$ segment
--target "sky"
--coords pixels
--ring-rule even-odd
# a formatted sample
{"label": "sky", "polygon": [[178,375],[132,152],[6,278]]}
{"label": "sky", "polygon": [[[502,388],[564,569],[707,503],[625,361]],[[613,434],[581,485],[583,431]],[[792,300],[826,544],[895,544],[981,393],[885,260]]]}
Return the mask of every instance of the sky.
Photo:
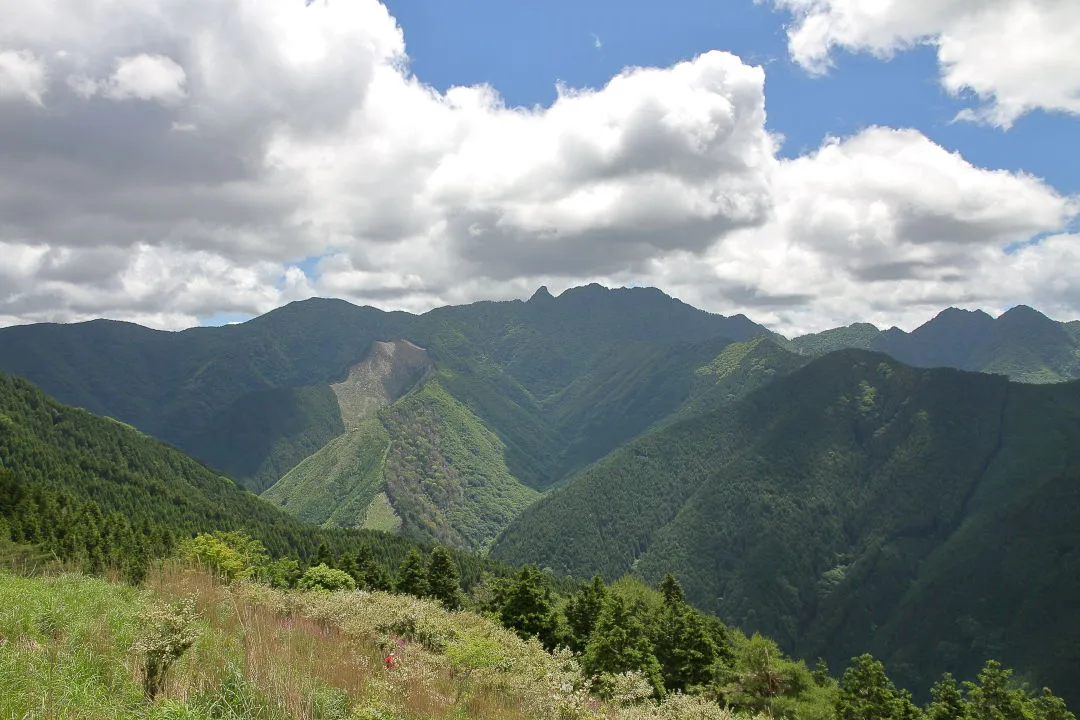
{"label": "sky", "polygon": [[114,318],[168,330],[242,320],[298,299],[319,296],[414,312],[484,299],[526,299],[542,284],[555,292],[594,281],[610,286],[650,285],[713,313],[742,313],[789,336],[862,321],[911,329],[949,305],[999,313],[1022,302],[1061,320],[1080,318],[1080,57],[1080,4],[1072,0],[613,0],[525,2],[486,0],[0,0],[0,325]]}

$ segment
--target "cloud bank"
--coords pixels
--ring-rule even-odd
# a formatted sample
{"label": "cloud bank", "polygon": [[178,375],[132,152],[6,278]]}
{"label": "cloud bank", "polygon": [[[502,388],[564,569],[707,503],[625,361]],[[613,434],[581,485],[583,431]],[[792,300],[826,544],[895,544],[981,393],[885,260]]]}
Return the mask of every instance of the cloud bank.
{"label": "cloud bank", "polygon": [[[1076,203],[1034,177],[976,167],[913,130],[870,128],[794,160],[777,159],[778,140],[765,129],[765,72],[728,53],[711,52],[667,68],[627,68],[597,90],[562,87],[550,108],[507,108],[493,87],[457,87],[440,94],[410,74],[403,32],[382,5],[372,0],[185,0],[45,0],[35,3],[0,2],[0,206],[0,323],[80,320],[104,315],[174,329],[220,313],[253,314],[314,294],[415,311],[446,303],[527,296],[542,282],[555,290],[585,282],[655,285],[712,311],[745,313],[790,333],[862,319],[906,323],[950,304],[997,309],[1022,300],[1062,315],[1080,316],[1080,283],[1061,281],[1067,267],[1080,267],[1080,241],[1062,230],[1077,211]],[[1037,235],[1042,241],[1005,252]]]}

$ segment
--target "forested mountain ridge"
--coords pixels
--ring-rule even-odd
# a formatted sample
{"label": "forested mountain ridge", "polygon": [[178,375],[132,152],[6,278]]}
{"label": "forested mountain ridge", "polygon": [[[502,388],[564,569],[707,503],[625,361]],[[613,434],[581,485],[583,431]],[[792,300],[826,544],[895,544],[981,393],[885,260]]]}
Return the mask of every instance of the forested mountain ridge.
{"label": "forested mountain ridge", "polygon": [[[329,386],[346,379],[351,368],[365,360],[375,341],[409,340],[427,350],[438,365],[457,374],[451,389],[507,443],[510,464],[525,483],[538,488],[559,478],[558,460],[548,456],[564,429],[547,430],[539,413],[573,415],[574,393],[565,392],[574,380],[638,347],[662,348],[721,337],[737,341],[766,330],[741,316],[726,318],[698,310],[650,288],[609,290],[596,285],[570,289],[555,299],[543,288],[530,301],[486,302],[437,309],[420,316],[355,306],[340,300],[313,299],[290,304],[242,324],[169,333],[130,324],[103,320],[69,325],[46,324],[0,328],[0,371],[28,378],[58,400],[123,420],[215,466],[256,492],[265,489],[298,463],[345,430]],[[610,448],[589,454],[590,461]]]}
{"label": "forested mountain ridge", "polygon": [[946,367],[1006,375],[1014,380],[1031,383],[1051,383],[1080,378],[1080,320],[1067,323],[1056,322],[1028,306],[1017,305],[996,319],[981,311],[966,311],[949,307],[931,320],[909,333],[897,328],[882,331],[873,325],[862,323],[795,338],[791,342],[792,349],[805,354],[818,355],[844,348],[858,348],[884,352],[908,364],[921,367]]}
{"label": "forested mountain ridge", "polygon": [[437,309],[419,316],[357,307],[342,301],[316,299],[294,303],[240,325],[166,333],[110,321],[0,329],[0,369],[29,377],[58,398],[119,419],[178,446],[308,521],[329,526],[380,528],[473,549],[486,548],[507,523],[539,495],[656,424],[673,422],[702,404],[696,390],[728,343],[762,335],[808,356],[846,345],[887,348],[909,364],[969,367],[1034,380],[1059,379],[1072,372],[1070,345],[1080,333],[1021,307],[994,320],[985,314],[948,310],[911,334],[859,325],[788,341],[741,316],[727,318],[703,312],[650,288],[608,289],[592,284],[553,296],[543,287],[528,301],[486,302]]}
{"label": "forested mountain ridge", "polygon": [[796,654],[839,663],[866,647],[909,685],[941,672],[969,673],[989,656],[997,656],[1076,696],[1080,623],[1062,601],[1080,594],[1080,383],[1026,386],[994,375],[910,368],[883,354],[849,350],[828,354],[733,401],[702,405],[698,412],[644,434],[531,507],[495,542],[493,556],[511,562],[532,562],[581,577],[598,571],[611,578],[631,570],[649,581],[670,570],[682,578],[688,599],[746,630],[761,630]]}
{"label": "forested mountain ridge", "polygon": [[120,419],[172,443],[259,492],[280,481],[266,496],[306,520],[330,526],[394,529],[417,539],[481,549],[541,491],[626,441],[675,409],[689,393],[693,370],[731,340],[766,331],[743,317],[726,318],[700,311],[652,289],[611,290],[589,285],[553,297],[543,289],[527,302],[489,302],[442,308],[420,316],[358,308],[340,301],[316,300],[295,303],[241,325],[165,333],[120,323],[99,322],[68,326],[35,326],[0,330],[0,364],[36,381],[60,398]]}

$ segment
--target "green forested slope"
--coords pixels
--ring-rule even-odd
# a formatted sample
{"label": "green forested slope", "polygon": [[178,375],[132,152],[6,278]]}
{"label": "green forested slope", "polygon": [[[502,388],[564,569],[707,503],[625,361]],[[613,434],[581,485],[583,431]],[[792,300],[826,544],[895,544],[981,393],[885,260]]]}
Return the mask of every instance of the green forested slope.
{"label": "green forested slope", "polygon": [[[140,550],[168,549],[175,540],[199,532],[241,530],[262,542],[273,555],[289,554],[308,561],[323,543],[332,554],[354,553],[364,544],[383,562],[395,567],[416,544],[407,539],[370,531],[323,530],[302,522],[169,446],[112,419],[58,403],[25,380],[0,375],[0,523],[17,540],[46,543],[51,549],[78,549],[66,534],[72,525],[68,512],[84,516],[77,525],[90,533],[78,542],[105,542],[105,531],[123,533],[125,543],[144,546]],[[481,569],[495,566],[474,556],[459,554],[458,559],[469,582],[476,580]]]}
{"label": "green forested slope", "polygon": [[727,410],[735,399],[788,373],[805,361],[764,339],[733,344],[695,373],[694,394],[685,407],[675,415],[673,421],[629,443],[571,479],[567,488],[551,493],[526,511],[498,540],[492,554],[519,562],[530,562],[585,578],[596,572],[612,578],[630,570],[661,528],[671,521],[710,471],[727,460],[737,438],[737,422]]}
{"label": "green forested slope", "polygon": [[[409,339],[424,348],[447,374],[442,385],[486,424],[505,445],[506,463],[517,480],[539,489],[561,480],[568,468],[596,459],[649,425],[672,406],[670,401],[626,415],[617,401],[604,405],[611,413],[582,419],[577,398],[592,385],[573,382],[589,373],[604,375],[604,365],[625,366],[622,351],[637,344],[646,353],[720,337],[740,340],[765,330],[741,316],[727,318],[698,310],[650,288],[610,290],[594,285],[570,290],[555,298],[543,290],[528,302],[486,302],[437,309],[419,316],[354,306],[344,301],[317,299],[293,303],[245,323],[217,328],[197,328],[177,333],[155,331],[126,323],[99,321],[70,325],[36,325],[0,329],[0,371],[28,378],[61,401],[121,419],[213,465],[252,490],[261,491],[344,430],[326,386],[345,379],[351,367],[365,359],[375,340]],[[572,443],[569,459],[559,456]]]}
{"label": "green forested slope", "polygon": [[969,675],[990,655],[1027,669],[1035,680],[1080,693],[1071,670],[1079,624],[1066,606],[1078,599],[1074,558],[1080,541],[1080,470],[1073,459],[1080,444],[1080,383],[1047,387],[1009,384],[1003,377],[907,367],[881,354],[847,351],[826,356],[733,402],[703,406],[700,412],[649,433],[595,465],[523,514],[498,540],[492,555],[513,562],[533,562],[581,577],[597,571],[611,578],[631,570],[650,580],[669,570],[681,577],[689,599],[748,631],[761,630],[795,653],[839,663],[868,647],[891,662],[890,670],[912,684],[947,670]]}
{"label": "green forested slope", "polygon": [[501,441],[435,380],[384,411],[382,415],[390,440],[384,471],[387,494],[394,509],[402,517],[402,530],[407,536],[472,549],[486,548],[504,527],[537,497],[537,492],[519,482],[507,469]]}
{"label": "green forested slope", "polygon": [[262,494],[263,498],[301,519],[314,524],[332,527],[367,527],[368,508],[383,487],[383,468],[389,448],[390,436],[377,418],[372,418],[334,439],[294,467],[278,482]]}
{"label": "green forested slope", "polygon": [[[214,328],[196,328],[176,333],[155,331],[126,323],[99,321],[69,325],[44,324],[0,329],[0,371],[28,378],[58,400],[120,419],[229,472],[246,485],[259,491],[273,482],[281,465],[290,467],[336,434],[326,413],[325,394],[304,391],[272,393],[267,391],[325,384],[342,378],[350,364],[360,361],[375,338],[399,335],[408,315],[357,307],[343,301],[318,299],[291,304],[243,324]],[[310,418],[312,423],[297,428],[296,414]]]}

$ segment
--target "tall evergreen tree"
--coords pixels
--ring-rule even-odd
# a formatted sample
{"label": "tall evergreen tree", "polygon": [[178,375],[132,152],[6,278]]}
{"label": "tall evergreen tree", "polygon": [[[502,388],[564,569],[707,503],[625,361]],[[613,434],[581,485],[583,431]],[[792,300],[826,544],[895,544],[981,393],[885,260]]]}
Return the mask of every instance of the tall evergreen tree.
{"label": "tall evergreen tree", "polygon": [[691,688],[704,686],[712,680],[714,665],[718,657],[718,643],[705,619],[695,610],[686,604],[684,592],[674,575],[668,574],[661,583],[660,590],[665,601],[653,623],[652,632],[656,656],[661,666],[666,690],[684,692]]}
{"label": "tall evergreen tree", "polygon": [[393,583],[386,569],[376,559],[370,546],[366,544],[360,546],[351,560],[352,574],[357,583],[358,588],[373,591],[390,591],[393,587]]}
{"label": "tall evergreen tree", "polygon": [[429,559],[426,578],[428,595],[443,604],[447,609],[454,610],[458,609],[461,604],[458,569],[456,564],[450,553],[445,547],[437,546],[431,552]]}
{"label": "tall evergreen tree", "polygon": [[571,649],[577,652],[583,651],[588,641],[597,620],[601,612],[608,593],[606,585],[601,577],[595,575],[590,582],[581,586],[571,597],[567,602],[564,612],[569,630],[569,642]]}
{"label": "tall evergreen tree", "polygon": [[1022,690],[1010,687],[1011,670],[1004,669],[997,660],[989,660],[977,676],[978,683],[965,682],[968,701],[968,714],[971,720],[1025,720],[1025,706],[1027,698]]}
{"label": "tall evergreen tree", "polygon": [[931,687],[931,702],[926,708],[925,713],[927,720],[962,720],[967,717],[968,706],[956,681],[950,673],[945,673],[940,680]]}
{"label": "tall evergreen tree", "polygon": [[543,577],[539,570],[532,566],[523,566],[509,587],[499,613],[503,625],[516,631],[518,635],[524,638],[536,636],[546,648],[552,649],[556,643],[558,625],[550,590],[544,585]]}
{"label": "tall evergreen tree", "polygon": [[427,574],[424,560],[416,549],[412,549],[402,564],[399,568],[395,582],[395,592],[422,597],[428,593],[427,580]]}
{"label": "tall evergreen tree", "polygon": [[644,625],[621,596],[611,592],[607,598],[585,650],[582,662],[583,669],[589,674],[620,673],[631,671],[641,672],[649,681],[658,697],[664,690],[661,667],[653,651],[653,647]]}
{"label": "tall evergreen tree", "polygon": [[685,604],[685,594],[680,584],[673,574],[668,573],[661,582],[659,586],[659,590],[664,599],[665,605],[670,606],[676,606]]}

